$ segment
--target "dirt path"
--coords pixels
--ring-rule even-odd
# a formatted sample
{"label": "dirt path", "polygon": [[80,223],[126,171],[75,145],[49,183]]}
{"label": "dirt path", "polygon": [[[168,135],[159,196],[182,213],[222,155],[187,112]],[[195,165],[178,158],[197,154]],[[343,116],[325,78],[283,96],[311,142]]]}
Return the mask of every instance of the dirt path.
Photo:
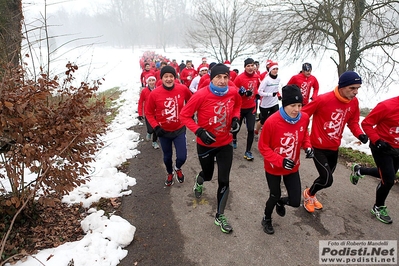
{"label": "dirt path", "polygon": [[[394,223],[390,225],[381,224],[369,212],[373,204],[377,179],[370,177],[363,178],[356,187],[349,182],[350,169],[343,165],[339,165],[334,175],[335,179],[332,188],[320,191],[317,198],[324,204],[324,209],[313,214],[307,213],[302,206],[296,209],[288,207],[286,216],[282,218],[273,213],[274,235],[268,235],[264,233],[260,224],[268,191],[263,168],[263,162],[257,148],[257,141],[253,145],[254,162],[248,162],[243,158],[246,134],[244,130],[239,133],[238,149],[234,151],[234,159],[232,168],[229,200],[225,213],[234,229],[233,233],[229,235],[224,234],[212,223],[216,210],[216,179],[206,183],[203,196],[199,201],[192,194],[193,178],[200,169],[195,150],[195,137],[190,131],[187,136],[188,148],[188,159],[182,170],[187,178],[185,183],[168,188],[164,187],[165,169],[162,162],[162,151],[152,149],[150,142],[143,142],[137,147],[142,153],[130,160],[129,175],[136,178],[137,184],[132,188],[133,194],[122,199],[122,216],[137,228],[134,241],[127,248],[129,255],[119,264],[123,266],[141,265],[318,265],[319,240],[398,240],[399,211],[396,203],[399,193],[398,185],[394,186],[386,202]],[[301,172],[302,189],[311,185],[317,174],[312,160],[302,159]],[[145,126],[137,126],[134,130],[145,137]]]}

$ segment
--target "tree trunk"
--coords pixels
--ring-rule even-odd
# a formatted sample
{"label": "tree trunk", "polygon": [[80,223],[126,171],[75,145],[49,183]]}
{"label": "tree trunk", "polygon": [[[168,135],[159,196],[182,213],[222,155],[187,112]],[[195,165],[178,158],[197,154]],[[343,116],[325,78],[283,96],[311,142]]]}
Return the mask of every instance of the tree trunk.
{"label": "tree trunk", "polygon": [[350,54],[347,66],[348,70],[352,70],[352,71],[356,69],[356,64],[360,56],[359,51],[358,52],[359,47],[361,32],[361,24],[362,20],[361,18],[365,10],[365,4],[366,6],[365,0],[362,0],[358,1],[354,1],[355,11],[355,17],[354,19],[352,39],[351,45]]}
{"label": "tree trunk", "polygon": [[0,0],[0,64],[2,65],[10,63],[16,67],[19,63],[19,57],[21,48],[22,32],[21,34],[23,16],[22,9],[22,0]]}

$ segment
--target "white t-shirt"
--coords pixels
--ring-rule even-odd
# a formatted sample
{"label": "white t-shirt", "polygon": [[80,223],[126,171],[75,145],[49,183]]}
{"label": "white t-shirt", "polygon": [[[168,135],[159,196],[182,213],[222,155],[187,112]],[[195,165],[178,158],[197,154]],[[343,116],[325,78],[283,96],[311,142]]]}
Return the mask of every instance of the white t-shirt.
{"label": "white t-shirt", "polygon": [[278,92],[279,90],[280,78],[278,77],[274,79],[269,76],[271,75],[266,75],[264,79],[262,81],[258,89],[258,93],[261,97],[260,107],[265,108],[269,108],[278,104],[278,99],[277,95],[273,97],[273,93]]}

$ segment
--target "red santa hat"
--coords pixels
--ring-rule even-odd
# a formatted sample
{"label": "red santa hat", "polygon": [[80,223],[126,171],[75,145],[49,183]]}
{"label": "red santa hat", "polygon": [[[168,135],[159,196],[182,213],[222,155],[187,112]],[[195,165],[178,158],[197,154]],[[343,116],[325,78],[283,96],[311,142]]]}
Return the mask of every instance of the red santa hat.
{"label": "red santa hat", "polygon": [[271,62],[268,67],[269,67],[269,71],[274,70],[272,69],[278,68],[278,63],[276,62]]}
{"label": "red santa hat", "polygon": [[226,62],[225,60],[223,64],[227,66],[227,67],[231,67],[231,65],[230,61],[226,60]]}
{"label": "red santa hat", "polygon": [[199,70],[201,71],[204,70],[208,70],[208,67],[204,66],[205,67],[201,67]]}
{"label": "red santa hat", "polygon": [[270,67],[270,64],[274,62],[273,61],[269,59],[266,61],[266,67]]}
{"label": "red santa hat", "polygon": [[156,77],[151,75],[152,76],[148,76],[146,80],[146,83],[148,83],[150,79],[154,79],[156,82]]}
{"label": "red santa hat", "polygon": [[207,59],[208,58],[204,57],[203,56],[202,61],[206,61]]}

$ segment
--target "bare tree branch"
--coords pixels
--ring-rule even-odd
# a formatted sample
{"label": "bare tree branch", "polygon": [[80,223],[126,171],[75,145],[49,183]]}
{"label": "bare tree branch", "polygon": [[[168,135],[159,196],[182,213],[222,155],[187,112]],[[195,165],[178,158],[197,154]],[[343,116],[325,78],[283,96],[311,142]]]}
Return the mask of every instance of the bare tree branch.
{"label": "bare tree branch", "polygon": [[215,57],[219,63],[228,60],[232,62],[239,57],[244,57],[255,54],[264,53],[266,50],[265,46],[256,41],[259,37],[260,32],[257,30],[263,19],[253,15],[254,11],[251,6],[243,4],[243,1],[235,0],[231,1],[223,0],[207,0],[199,2],[195,2],[197,12],[195,14],[193,18],[194,24],[188,29],[187,40],[188,44],[194,43],[196,48],[198,47],[200,52]]}
{"label": "bare tree branch", "polygon": [[[360,0],[316,0],[312,1],[304,0],[285,0],[281,1],[270,1],[266,4],[262,1],[248,1],[257,11],[259,16],[267,16],[271,21],[267,27],[261,26],[258,31],[264,32],[261,39],[267,39],[270,48],[268,56],[283,55],[296,61],[310,56],[315,57],[326,55],[333,61],[337,68],[338,76],[347,70],[356,70],[363,76],[368,78],[368,82],[374,85],[376,91],[384,89],[396,79],[399,73],[395,68],[398,61],[393,55],[399,44],[399,1],[381,0],[372,1]],[[382,70],[392,75],[386,76],[381,76]],[[380,67],[375,67],[375,62],[381,62]]]}

